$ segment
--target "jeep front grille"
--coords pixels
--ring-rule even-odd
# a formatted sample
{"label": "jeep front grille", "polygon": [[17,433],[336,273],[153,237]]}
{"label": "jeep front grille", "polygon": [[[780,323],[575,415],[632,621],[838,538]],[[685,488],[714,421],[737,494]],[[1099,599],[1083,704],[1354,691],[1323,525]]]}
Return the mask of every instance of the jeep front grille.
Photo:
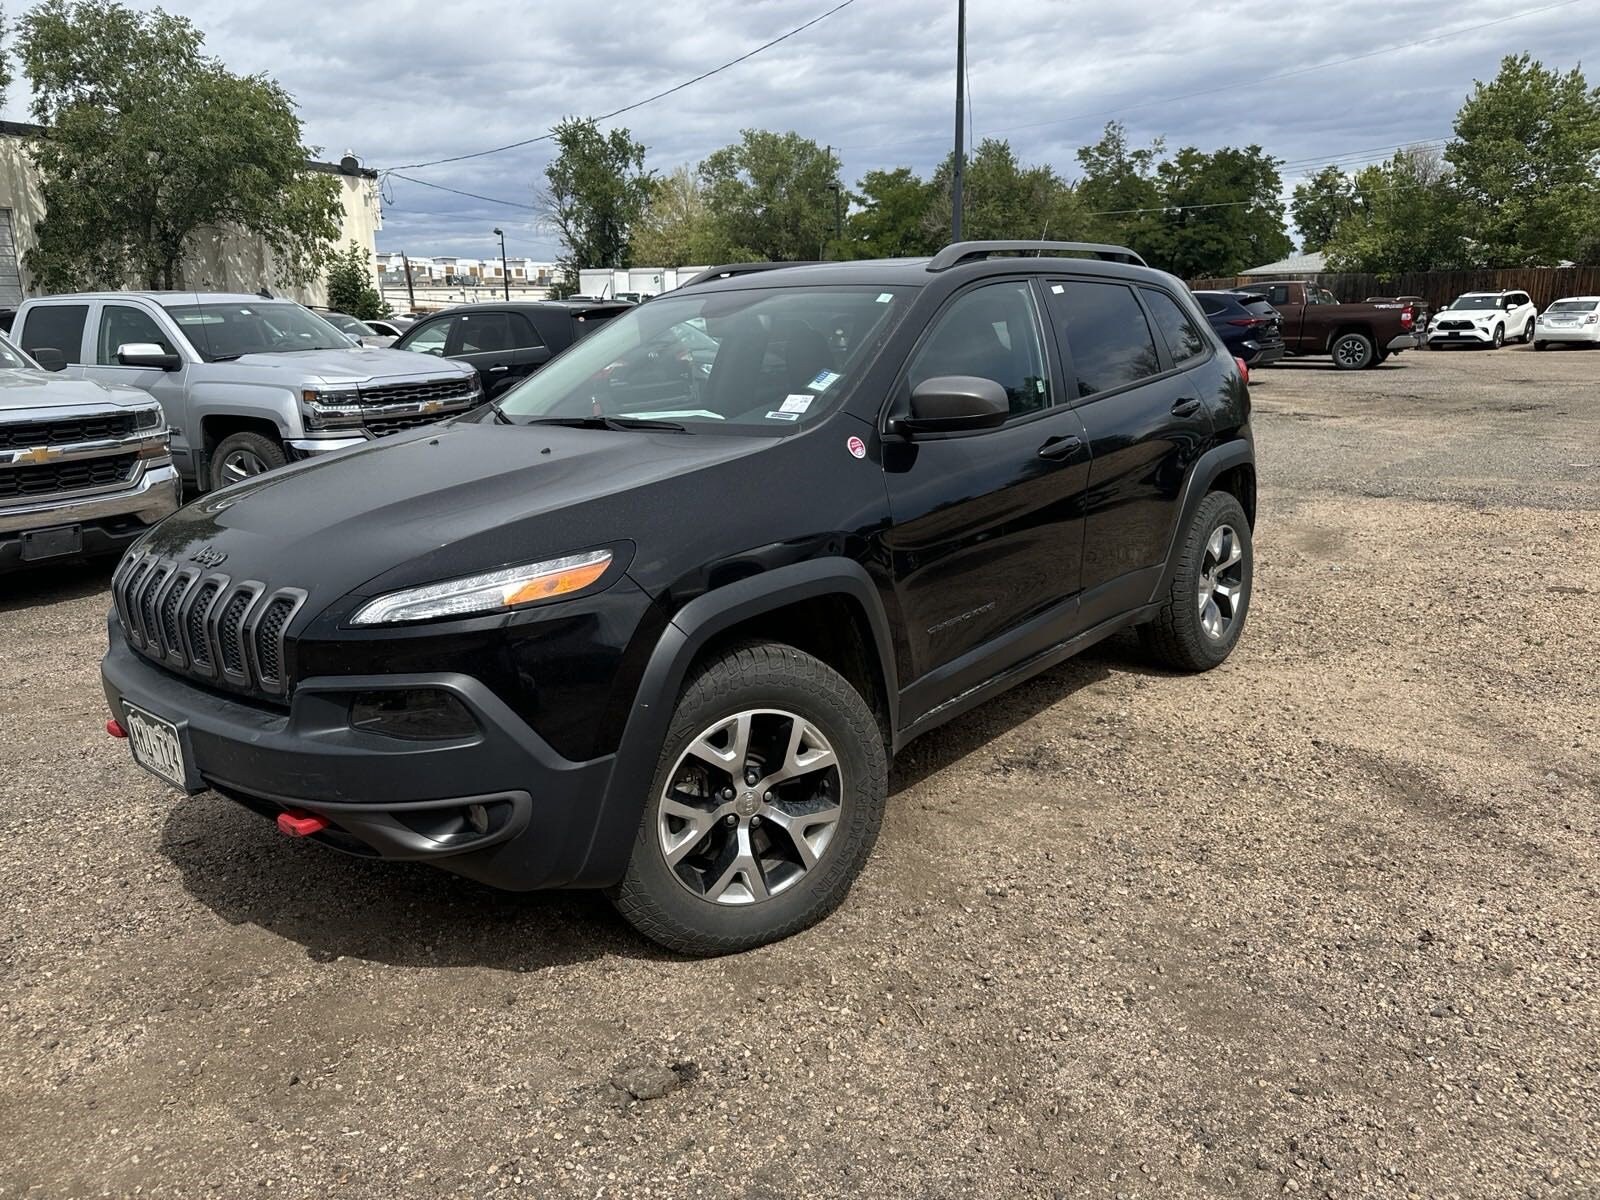
{"label": "jeep front grille", "polygon": [[226,574],[202,572],[197,566],[150,554],[125,558],[113,577],[113,598],[126,639],[136,651],[178,673],[237,690],[272,698],[282,697],[287,689],[286,630],[306,598],[303,591],[291,588],[271,589],[259,581],[230,579]]}

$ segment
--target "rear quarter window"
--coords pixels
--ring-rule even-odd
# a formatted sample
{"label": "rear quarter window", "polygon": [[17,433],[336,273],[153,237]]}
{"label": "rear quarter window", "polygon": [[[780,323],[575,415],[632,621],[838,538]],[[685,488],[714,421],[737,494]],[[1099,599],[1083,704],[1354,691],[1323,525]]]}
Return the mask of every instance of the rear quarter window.
{"label": "rear quarter window", "polygon": [[27,313],[21,340],[22,349],[31,353],[43,347],[60,351],[68,364],[80,364],[82,360],[82,342],[88,309],[87,305],[74,304],[40,305]]}

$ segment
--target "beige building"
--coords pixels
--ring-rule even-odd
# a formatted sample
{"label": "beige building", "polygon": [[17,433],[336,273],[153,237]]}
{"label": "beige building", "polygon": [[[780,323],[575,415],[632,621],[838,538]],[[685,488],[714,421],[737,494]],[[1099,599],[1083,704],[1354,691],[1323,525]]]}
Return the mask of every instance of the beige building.
{"label": "beige building", "polygon": [[[0,121],[0,305],[13,306],[32,292],[22,259],[33,243],[33,229],[45,213],[38,174],[28,150],[28,141],[42,133],[40,126]],[[309,304],[325,304],[326,290],[322,280],[304,288],[280,289],[270,251],[259,239],[233,231],[200,232],[191,239],[192,251],[180,267],[179,287],[207,291],[257,292],[262,289]],[[306,169],[335,175],[339,184],[343,211],[340,247],[354,241],[373,254],[382,215],[376,172],[347,157],[340,164],[308,161]]]}

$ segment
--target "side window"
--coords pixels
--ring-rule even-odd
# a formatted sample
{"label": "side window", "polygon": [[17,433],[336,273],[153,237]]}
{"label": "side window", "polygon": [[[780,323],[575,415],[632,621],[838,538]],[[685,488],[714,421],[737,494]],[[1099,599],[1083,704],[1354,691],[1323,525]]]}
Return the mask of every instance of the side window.
{"label": "side window", "polygon": [[1225,305],[1219,298],[1208,296],[1197,296],[1203,312],[1209,316],[1219,314],[1224,311]]}
{"label": "side window", "polygon": [[30,353],[41,348],[55,349],[61,353],[68,364],[82,364],[82,340],[89,306],[77,304],[61,304],[37,306],[27,314],[20,347]]}
{"label": "side window", "polygon": [[1080,281],[1050,284],[1052,303],[1059,305],[1080,398],[1132,384],[1161,371],[1160,360],[1153,334],[1144,313],[1130,287],[1120,284]]}
{"label": "side window", "polygon": [[1182,364],[1206,353],[1208,344],[1185,311],[1166,292],[1152,288],[1142,288],[1143,295],[1154,319],[1165,340],[1174,364]]}
{"label": "side window", "polygon": [[420,325],[411,332],[407,340],[395,348],[440,356],[445,353],[445,347],[451,328],[455,322],[455,318],[445,318]]}
{"label": "side window", "polygon": [[175,352],[171,343],[151,316],[139,309],[126,305],[108,304],[103,307],[97,337],[97,364],[117,366],[117,351],[120,346],[131,343],[157,344],[168,354]]}
{"label": "side window", "polygon": [[908,378],[911,388],[931,378],[956,375],[973,376],[998,382],[1006,391],[1012,416],[1046,409],[1053,403],[1033,292],[1027,281],[1007,281],[981,286],[960,296],[942,315],[909,366]]}
{"label": "side window", "polygon": [[1267,291],[1267,296],[1270,303],[1275,306],[1289,304],[1289,289],[1285,286],[1278,285],[1270,287]]}
{"label": "side window", "polygon": [[450,355],[503,352],[542,343],[527,322],[517,314],[503,312],[463,313],[456,321],[448,351]]}

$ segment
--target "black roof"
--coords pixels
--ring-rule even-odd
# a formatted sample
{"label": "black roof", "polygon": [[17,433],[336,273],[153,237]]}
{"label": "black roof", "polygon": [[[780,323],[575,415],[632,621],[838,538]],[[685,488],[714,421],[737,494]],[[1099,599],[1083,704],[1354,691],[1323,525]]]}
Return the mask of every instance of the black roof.
{"label": "black roof", "polygon": [[622,311],[638,307],[630,302],[619,301],[571,300],[515,300],[511,301],[486,301],[457,304],[441,311],[451,313],[501,311],[532,313],[537,312],[548,313],[557,312],[578,315],[600,310],[611,311]]}

